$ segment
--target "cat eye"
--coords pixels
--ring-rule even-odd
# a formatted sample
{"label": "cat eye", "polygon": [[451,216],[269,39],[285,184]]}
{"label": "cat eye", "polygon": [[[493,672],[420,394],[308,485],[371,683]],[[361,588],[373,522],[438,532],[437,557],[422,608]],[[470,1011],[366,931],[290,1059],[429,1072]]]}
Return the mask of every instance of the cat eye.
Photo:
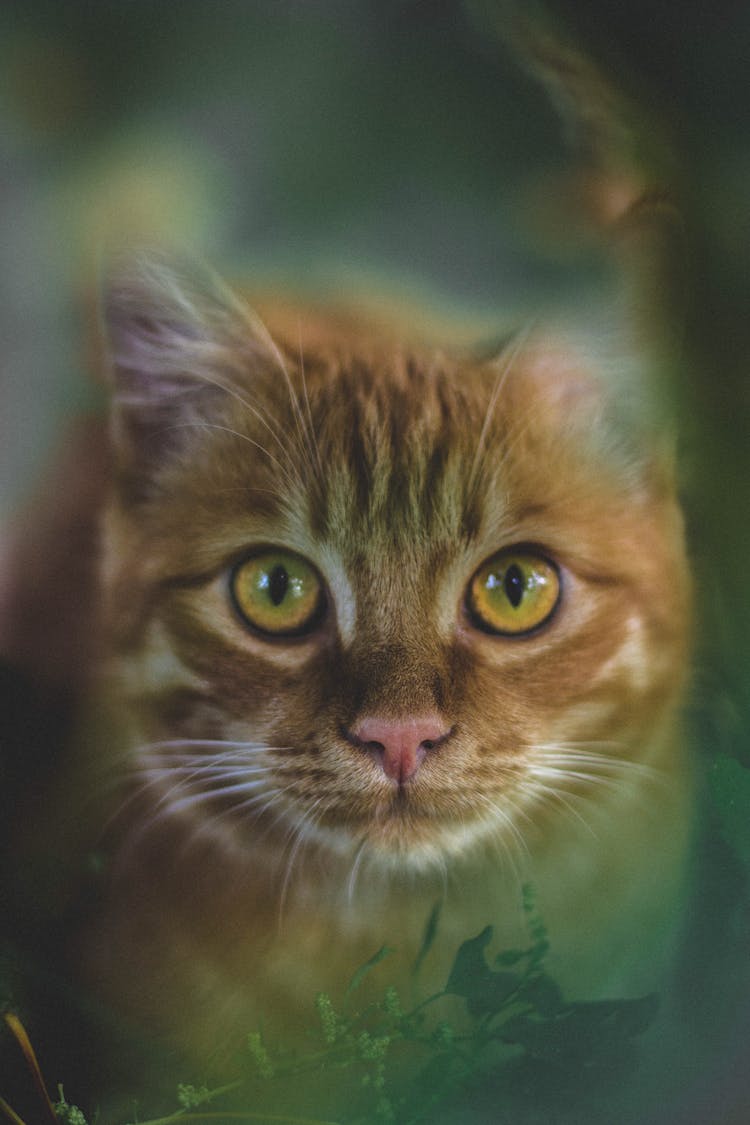
{"label": "cat eye", "polygon": [[230,586],[233,603],[243,621],[261,633],[271,636],[297,636],[310,631],[318,624],[325,605],[322,580],[313,566],[300,556],[285,550],[270,549],[246,559],[237,565],[231,573]]}
{"label": "cat eye", "polygon": [[484,631],[503,635],[518,636],[530,633],[548,621],[556,609],[560,595],[560,578],[556,566],[542,555],[531,550],[517,549],[502,552],[494,556],[480,568],[470,582],[467,594],[467,606],[475,624]]}

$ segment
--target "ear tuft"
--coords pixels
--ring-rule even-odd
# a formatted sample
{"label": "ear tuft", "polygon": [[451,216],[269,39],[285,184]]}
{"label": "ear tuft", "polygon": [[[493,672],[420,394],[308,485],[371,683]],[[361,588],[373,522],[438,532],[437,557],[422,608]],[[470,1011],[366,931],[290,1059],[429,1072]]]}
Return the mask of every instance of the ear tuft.
{"label": "ear tuft", "polygon": [[114,444],[118,462],[130,475],[146,476],[186,441],[188,425],[213,418],[239,386],[247,388],[249,380],[281,359],[268,335],[248,308],[207,268],[141,252],[117,259],[104,286],[103,313],[107,367],[112,389]]}
{"label": "ear tuft", "polygon": [[120,401],[148,401],[165,393],[188,393],[213,370],[218,374],[217,365],[233,368],[258,353],[251,313],[219,279],[205,268],[176,263],[164,257],[139,253],[117,260],[105,286],[103,308],[110,372],[116,395]]}
{"label": "ear tuft", "polygon": [[591,458],[592,471],[611,470],[628,486],[654,494],[673,490],[675,457],[673,426],[668,402],[664,401],[663,388],[654,384],[655,372],[649,357],[632,349],[632,342],[617,324],[602,317],[597,325],[590,321],[576,328],[570,323],[546,326],[546,331],[531,338],[518,362],[517,378],[531,383],[546,417],[554,419],[553,432],[567,432],[573,446]]}

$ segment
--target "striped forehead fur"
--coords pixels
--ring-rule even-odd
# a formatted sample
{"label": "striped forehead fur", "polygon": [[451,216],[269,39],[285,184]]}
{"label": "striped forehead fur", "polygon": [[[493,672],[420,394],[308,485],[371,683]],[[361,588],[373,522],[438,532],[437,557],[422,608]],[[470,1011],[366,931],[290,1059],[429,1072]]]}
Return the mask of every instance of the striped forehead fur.
{"label": "striped forehead fur", "polygon": [[359,361],[335,359],[319,383],[317,376],[310,386],[316,440],[323,460],[329,468],[328,488],[311,511],[311,522],[323,537],[335,530],[348,535],[366,533],[369,541],[384,538],[405,545],[432,535],[438,542],[473,533],[478,519],[477,498],[467,493],[466,469],[472,450],[471,434],[481,416],[483,403],[467,372],[463,386],[446,360],[436,356],[425,359],[403,352],[374,367]]}

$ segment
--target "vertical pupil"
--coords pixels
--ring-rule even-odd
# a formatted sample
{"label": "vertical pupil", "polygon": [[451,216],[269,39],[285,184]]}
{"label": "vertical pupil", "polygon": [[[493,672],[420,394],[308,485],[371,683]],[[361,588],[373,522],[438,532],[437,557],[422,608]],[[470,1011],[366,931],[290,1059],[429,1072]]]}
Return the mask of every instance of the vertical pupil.
{"label": "vertical pupil", "polygon": [[525,583],[522,571],[518,565],[514,563],[506,570],[503,584],[508,600],[513,608],[518,608],[523,596],[525,589]]}
{"label": "vertical pupil", "polygon": [[268,590],[270,598],[274,606],[279,606],[284,599],[289,585],[289,576],[286,569],[283,565],[277,564],[270,573],[268,581]]}

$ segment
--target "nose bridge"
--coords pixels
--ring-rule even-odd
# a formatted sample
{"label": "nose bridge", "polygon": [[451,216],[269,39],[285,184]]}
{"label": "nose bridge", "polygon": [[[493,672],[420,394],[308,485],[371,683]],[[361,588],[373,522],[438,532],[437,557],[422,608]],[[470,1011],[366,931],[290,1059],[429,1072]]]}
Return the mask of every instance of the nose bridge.
{"label": "nose bridge", "polygon": [[435,575],[416,552],[407,556],[380,558],[378,567],[363,566],[358,568],[356,590],[357,611],[355,637],[346,658],[350,678],[351,702],[356,713],[398,718],[439,711],[444,704],[447,657],[437,631],[435,608]]}
{"label": "nose bridge", "polygon": [[425,562],[414,549],[407,554],[381,548],[375,550],[375,558],[359,569],[356,593],[357,605],[357,620],[359,631],[379,640],[379,644],[399,639],[409,646],[409,638],[423,636],[429,631],[434,593],[435,576],[429,574]]}
{"label": "nose bridge", "polygon": [[426,642],[418,645],[397,641],[376,641],[365,634],[353,648],[350,654],[350,667],[354,682],[351,702],[357,714],[375,714],[385,717],[396,718],[442,710],[445,700],[444,667],[438,648]]}
{"label": "nose bridge", "polygon": [[373,535],[367,555],[353,562],[350,571],[356,599],[358,628],[383,642],[400,640],[409,648],[416,647],[435,630],[437,595],[446,560],[444,553],[431,546],[426,530],[415,528],[415,541],[407,546],[400,542],[386,541],[383,535]]}

